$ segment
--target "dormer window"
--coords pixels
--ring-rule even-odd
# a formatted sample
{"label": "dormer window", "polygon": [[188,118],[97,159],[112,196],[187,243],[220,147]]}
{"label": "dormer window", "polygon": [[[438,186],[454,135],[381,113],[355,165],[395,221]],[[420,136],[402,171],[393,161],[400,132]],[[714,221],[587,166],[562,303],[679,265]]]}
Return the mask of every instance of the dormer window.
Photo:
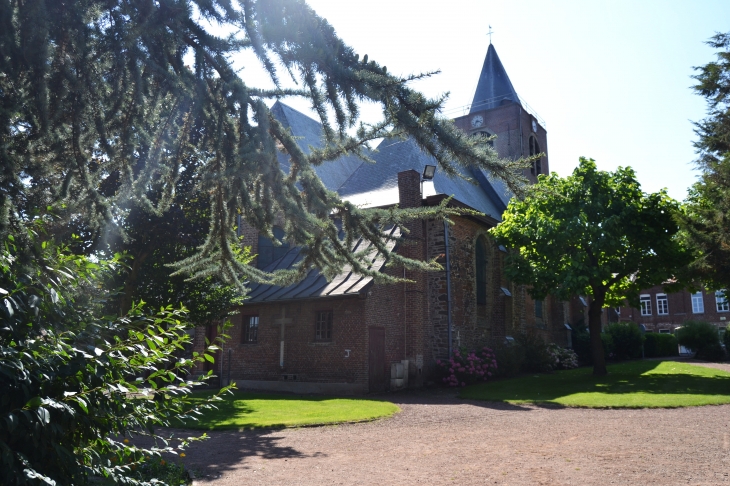
{"label": "dormer window", "polygon": [[[530,136],[529,141],[529,155],[533,156],[541,153],[539,145],[537,140],[535,136]],[[541,161],[541,157],[540,159],[533,161],[533,165],[531,169],[531,174],[536,176],[542,173]]]}

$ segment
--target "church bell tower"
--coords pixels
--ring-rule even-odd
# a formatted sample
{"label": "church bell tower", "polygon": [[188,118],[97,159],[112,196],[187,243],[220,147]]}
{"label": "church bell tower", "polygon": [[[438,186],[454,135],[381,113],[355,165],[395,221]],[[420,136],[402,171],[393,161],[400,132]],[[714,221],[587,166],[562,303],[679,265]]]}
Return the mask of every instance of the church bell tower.
{"label": "church bell tower", "polygon": [[517,94],[494,47],[490,42],[469,113],[454,120],[457,127],[470,134],[477,135],[498,136],[492,143],[501,158],[515,159],[540,153],[546,154],[533,164],[532,168],[523,173],[531,181],[536,181],[537,175],[549,173],[546,131],[541,120],[528,110]]}

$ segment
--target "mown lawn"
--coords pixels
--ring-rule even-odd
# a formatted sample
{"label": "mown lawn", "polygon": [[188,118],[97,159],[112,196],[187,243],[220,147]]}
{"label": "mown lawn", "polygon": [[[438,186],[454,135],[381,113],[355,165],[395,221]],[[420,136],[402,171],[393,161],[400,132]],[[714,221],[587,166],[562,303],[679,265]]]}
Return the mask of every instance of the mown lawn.
{"label": "mown lawn", "polygon": [[[186,423],[185,428],[204,430],[243,429],[274,427],[291,427],[367,421],[390,416],[401,410],[394,403],[376,400],[318,397],[312,396],[261,394],[236,392],[232,395],[225,395],[223,401],[216,402],[217,409],[205,410],[199,421]],[[200,401],[206,394],[198,394]]]}
{"label": "mown lawn", "polygon": [[545,403],[576,407],[604,408],[608,407],[627,408],[667,408],[730,403],[730,373],[714,369],[674,361],[636,361],[608,366],[609,375],[601,377],[592,376],[592,368],[588,367],[548,374],[532,375],[471,386],[462,390],[460,396],[464,398],[491,401],[509,402],[514,404],[535,403]]}

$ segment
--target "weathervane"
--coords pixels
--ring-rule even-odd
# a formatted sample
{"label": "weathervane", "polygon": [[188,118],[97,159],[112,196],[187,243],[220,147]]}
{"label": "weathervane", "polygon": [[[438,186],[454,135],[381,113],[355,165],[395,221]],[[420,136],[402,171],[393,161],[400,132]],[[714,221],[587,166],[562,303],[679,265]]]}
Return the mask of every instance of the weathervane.
{"label": "weathervane", "polygon": [[490,42],[490,46],[492,43],[492,35],[493,31],[492,30],[491,25],[489,25],[489,30],[488,34]]}

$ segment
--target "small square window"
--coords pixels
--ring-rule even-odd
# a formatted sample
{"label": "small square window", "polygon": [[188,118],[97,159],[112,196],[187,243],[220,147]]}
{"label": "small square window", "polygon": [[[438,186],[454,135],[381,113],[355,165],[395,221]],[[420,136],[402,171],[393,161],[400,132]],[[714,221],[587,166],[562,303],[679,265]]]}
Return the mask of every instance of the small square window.
{"label": "small square window", "polygon": [[331,341],[332,339],[333,315],[333,311],[329,310],[327,311],[318,311],[317,313],[315,337],[315,341]]}
{"label": "small square window", "polygon": [[256,314],[255,316],[242,316],[242,324],[241,343],[245,344],[249,344],[256,343],[257,341],[259,318]]}
{"label": "small square window", "polygon": [[640,295],[640,308],[642,316],[648,316],[652,315],[651,299],[650,295]]}
{"label": "small square window", "polygon": [[657,310],[657,315],[669,315],[668,308],[668,299],[666,294],[656,294]]}
{"label": "small square window", "polygon": [[704,313],[704,308],[703,294],[701,291],[691,295],[692,303],[692,312],[696,314],[700,314]]}
{"label": "small square window", "polygon": [[726,295],[726,291],[724,289],[715,292],[715,295],[717,312],[726,312],[730,311],[730,303],[729,303]]}

